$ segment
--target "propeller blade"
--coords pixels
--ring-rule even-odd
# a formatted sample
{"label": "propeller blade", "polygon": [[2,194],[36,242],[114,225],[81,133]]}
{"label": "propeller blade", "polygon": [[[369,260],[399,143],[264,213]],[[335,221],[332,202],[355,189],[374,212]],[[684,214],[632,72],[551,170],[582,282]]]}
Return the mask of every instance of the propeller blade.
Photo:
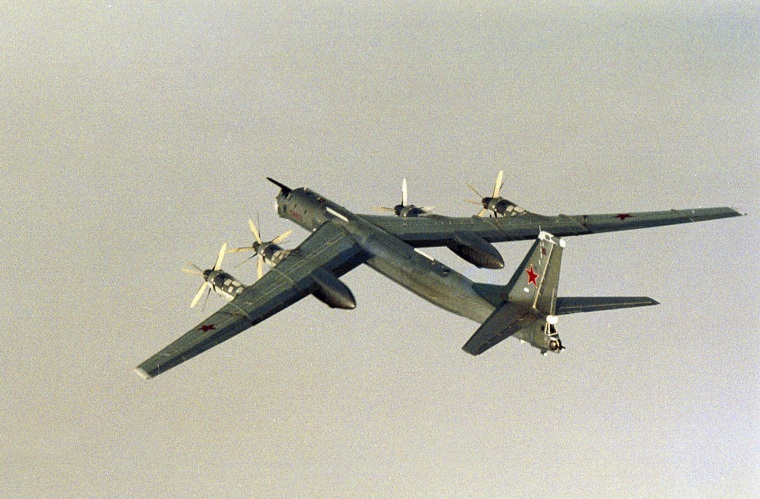
{"label": "propeller blade", "polygon": [[258,230],[256,226],[251,219],[248,220],[250,229],[254,236],[256,240],[259,244],[263,244]]}
{"label": "propeller blade", "polygon": [[263,258],[260,254],[257,263],[257,279],[261,279],[263,275]]}
{"label": "propeller blade", "polygon": [[284,241],[289,237],[293,230],[289,230],[281,234],[271,241],[271,243],[276,244],[278,244]]}
{"label": "propeller blade", "polygon": [[423,206],[425,207],[421,207],[420,210],[426,213],[432,212],[436,207],[437,206]]}
{"label": "propeller blade", "polygon": [[204,281],[201,285],[193,299],[190,306],[192,308],[196,305],[202,296],[207,286],[210,286],[208,282]]}
{"label": "propeller blade", "polygon": [[[467,183],[467,186],[480,198],[485,198],[469,183]],[[481,204],[479,201],[478,204]]]}
{"label": "propeller blade", "polygon": [[483,205],[482,201],[471,200],[467,199],[468,200],[463,200],[466,202],[474,205],[481,206]]}
{"label": "propeller blade", "polygon": [[254,248],[251,246],[246,246],[248,247],[243,247],[233,248],[229,250],[228,249],[228,253],[237,253],[241,252],[252,251]]}
{"label": "propeller blade", "polygon": [[216,271],[220,268],[225,255],[227,251],[227,243],[225,242],[219,252],[217,260],[213,268],[214,271]]}
{"label": "propeller blade", "polygon": [[373,207],[372,209],[376,211],[383,212],[390,212],[395,213],[395,211],[393,208],[383,207]]}
{"label": "propeller blade", "polygon": [[253,255],[247,258],[243,261],[235,266],[234,269],[236,269],[250,260],[254,258],[259,255],[256,253],[253,254]]}
{"label": "propeller blade", "polygon": [[408,203],[408,198],[407,179],[403,177],[402,186],[402,200],[401,204],[406,207]]}
{"label": "propeller blade", "polygon": [[493,197],[495,198],[498,197],[502,186],[503,176],[503,170],[500,170],[494,187]]}
{"label": "propeller blade", "polygon": [[207,303],[211,290],[212,289],[210,285],[208,287],[208,291],[207,291],[202,309],[202,311],[205,311],[205,307]]}
{"label": "propeller blade", "polygon": [[489,211],[488,209],[484,208],[483,207],[477,215],[478,217],[482,217],[483,215]]}
{"label": "propeller blade", "polygon": [[182,271],[189,274],[194,275],[202,276],[204,275],[203,270],[202,270],[194,264],[188,261],[188,266],[189,264],[190,268],[183,268]]}

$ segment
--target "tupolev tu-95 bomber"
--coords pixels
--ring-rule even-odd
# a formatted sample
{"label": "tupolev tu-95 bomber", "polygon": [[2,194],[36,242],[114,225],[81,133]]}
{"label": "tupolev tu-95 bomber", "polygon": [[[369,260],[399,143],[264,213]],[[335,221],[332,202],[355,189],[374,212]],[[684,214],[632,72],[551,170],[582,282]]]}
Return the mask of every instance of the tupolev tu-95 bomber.
{"label": "tupolev tu-95 bomber", "polygon": [[[512,335],[545,353],[564,350],[556,328],[559,315],[653,305],[658,302],[645,296],[615,297],[558,297],[560,264],[565,242],[562,237],[671,225],[739,216],[738,212],[728,207],[566,216],[545,216],[532,213],[499,196],[502,176],[500,172],[493,194],[475,202],[482,208],[476,217],[448,217],[431,213],[431,208],[418,208],[408,203],[406,180],[403,184],[401,204],[391,209],[397,216],[357,215],[308,188],[291,188],[268,177],[280,190],[276,197],[277,213],[312,233],[297,247],[288,251],[279,246],[289,232],[269,241],[263,241],[255,224],[250,220],[254,243],[232,251],[252,251],[258,258],[258,280],[248,287],[220,268],[227,248],[223,246],[213,268],[204,270],[194,265],[187,271],[202,277],[203,282],[191,305],[198,303],[205,290],[213,290],[230,302],[134,369],[145,380],[159,375],[276,314],[310,294],[332,308],[353,309],[357,301],[340,277],[363,263],[436,306],[481,324],[462,348],[468,354],[479,355]],[[427,247],[446,247],[463,259],[479,268],[500,269],[505,264],[494,243],[521,240],[536,240],[505,286],[474,282],[419,249]],[[271,268],[264,274],[264,262]]]}

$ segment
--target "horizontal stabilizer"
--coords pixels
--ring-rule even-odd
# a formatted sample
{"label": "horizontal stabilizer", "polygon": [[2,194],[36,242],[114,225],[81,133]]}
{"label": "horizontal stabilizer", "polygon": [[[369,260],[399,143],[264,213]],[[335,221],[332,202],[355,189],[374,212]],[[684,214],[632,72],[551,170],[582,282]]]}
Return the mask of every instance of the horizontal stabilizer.
{"label": "horizontal stabilizer", "polygon": [[639,296],[637,297],[558,297],[556,303],[556,315],[561,315],[584,312],[589,312],[655,305],[659,303],[648,297]]}
{"label": "horizontal stabilizer", "polygon": [[531,320],[535,320],[534,316],[528,313],[527,309],[508,302],[495,310],[491,315],[478,329],[463,347],[464,351],[473,355],[478,355],[515,333],[527,325]]}

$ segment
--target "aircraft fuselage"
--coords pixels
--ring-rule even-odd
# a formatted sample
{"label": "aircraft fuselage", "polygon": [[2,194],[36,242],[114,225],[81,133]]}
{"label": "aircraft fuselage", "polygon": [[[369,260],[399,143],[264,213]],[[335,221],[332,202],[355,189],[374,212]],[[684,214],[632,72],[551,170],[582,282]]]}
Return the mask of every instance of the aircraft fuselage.
{"label": "aircraft fuselage", "polygon": [[428,301],[448,311],[482,324],[494,310],[494,306],[474,291],[472,281],[438,261],[426,255],[392,235],[339,205],[308,189],[300,188],[278,194],[277,198],[278,214],[312,232],[325,223],[332,223],[346,232],[367,254],[366,264],[383,275]]}

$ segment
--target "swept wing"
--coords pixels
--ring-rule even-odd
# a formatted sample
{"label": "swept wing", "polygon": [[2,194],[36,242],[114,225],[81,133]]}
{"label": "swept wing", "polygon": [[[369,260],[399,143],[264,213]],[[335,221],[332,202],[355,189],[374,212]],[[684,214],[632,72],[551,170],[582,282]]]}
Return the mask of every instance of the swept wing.
{"label": "swept wing", "polygon": [[318,290],[326,271],[337,277],[356,267],[366,259],[362,249],[342,229],[329,222],[322,225],[285,259],[233,300],[172,343],[134,369],[138,374],[147,380],[203,352],[277,313],[306,296]]}
{"label": "swept wing", "polygon": [[465,233],[474,234],[489,242],[499,242],[534,239],[541,229],[561,237],[636,229],[703,221],[732,217],[742,215],[736,210],[726,207],[695,209],[565,216],[545,216],[525,211],[514,216],[495,218],[468,217],[462,218],[433,215],[414,218],[404,218],[370,215],[361,215],[364,219],[416,247],[447,246],[457,233]]}

